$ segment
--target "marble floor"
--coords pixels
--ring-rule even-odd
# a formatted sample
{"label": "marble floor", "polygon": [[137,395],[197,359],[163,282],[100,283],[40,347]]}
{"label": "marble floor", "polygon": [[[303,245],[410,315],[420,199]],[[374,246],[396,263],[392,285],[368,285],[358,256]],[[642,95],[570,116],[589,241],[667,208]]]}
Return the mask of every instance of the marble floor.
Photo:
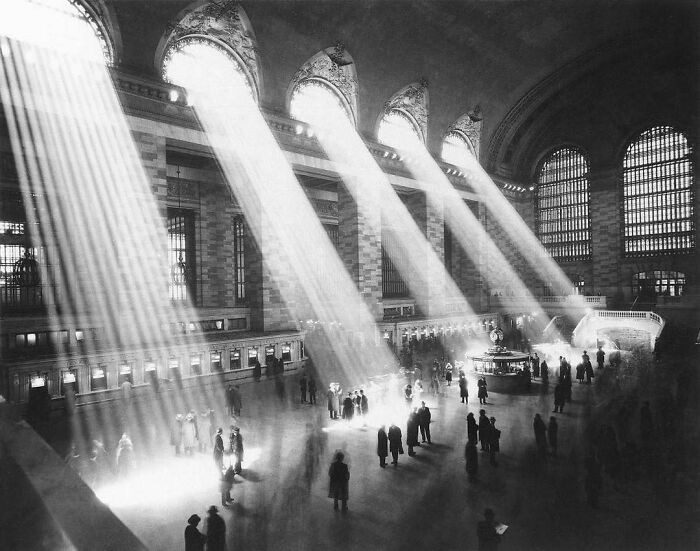
{"label": "marble floor", "polygon": [[[607,406],[594,385],[573,385],[573,401],[559,419],[559,455],[543,464],[537,462],[532,422],[536,412],[547,422],[553,409],[553,391],[535,380],[529,392],[512,395],[490,393],[487,406],[478,405],[475,381],[470,381],[470,403],[461,404],[455,383],[440,396],[423,396],[432,411],[432,445],[418,447],[416,457],[400,456],[398,467],[379,468],[376,450],[376,418],[367,426],[328,419],[324,396],[316,406],[299,403],[296,377],[286,377],[286,395],[280,399],[271,380],[242,385],[243,407],[241,418],[233,420],[241,429],[246,450],[242,476],[236,478],[232,492],[235,502],[228,508],[220,507],[219,482],[210,451],[176,458],[165,431],[152,429],[149,451],[135,437],[136,467],[128,476],[108,480],[97,488],[97,494],[151,550],[184,550],[183,534],[187,518],[195,512],[205,519],[208,506],[217,504],[226,523],[228,550],[460,550],[477,548],[476,527],[485,507],[494,508],[498,520],[510,526],[502,539],[500,550],[641,550],[698,548],[698,520],[692,508],[685,507],[683,500],[644,479],[620,485],[606,478],[598,510],[586,505],[583,462],[588,447],[589,421]],[[469,484],[465,471],[466,414],[473,411],[476,417],[482,406],[502,430],[499,466],[492,468],[485,453],[480,453],[479,480]],[[350,470],[349,513],[334,512],[328,493],[328,466],[336,449],[343,450]],[[229,421],[222,406],[216,411],[226,434]],[[377,408],[387,399],[369,394],[370,409]],[[637,416],[628,424],[638,428]],[[310,447],[319,453],[306,453]]]}

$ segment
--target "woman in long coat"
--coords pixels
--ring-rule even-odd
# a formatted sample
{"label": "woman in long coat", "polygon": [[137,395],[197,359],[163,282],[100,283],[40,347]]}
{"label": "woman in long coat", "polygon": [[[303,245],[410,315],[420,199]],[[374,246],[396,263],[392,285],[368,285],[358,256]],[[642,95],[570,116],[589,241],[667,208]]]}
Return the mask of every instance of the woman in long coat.
{"label": "woman in long coat", "polygon": [[378,433],[377,453],[380,463],[380,467],[384,468],[386,465],[386,459],[388,456],[388,438],[384,424],[379,428]]}
{"label": "woman in long coat", "polygon": [[419,446],[418,437],[418,416],[415,408],[409,415],[407,423],[407,437],[408,455],[411,456],[416,455],[412,448],[415,446]]}
{"label": "woman in long coat", "polygon": [[347,511],[349,471],[348,466],[343,461],[344,455],[341,451],[336,452],[334,460],[331,464],[329,470],[329,477],[330,481],[329,488],[329,498],[334,499],[334,509],[338,511],[338,500],[342,501],[342,507],[343,511]]}

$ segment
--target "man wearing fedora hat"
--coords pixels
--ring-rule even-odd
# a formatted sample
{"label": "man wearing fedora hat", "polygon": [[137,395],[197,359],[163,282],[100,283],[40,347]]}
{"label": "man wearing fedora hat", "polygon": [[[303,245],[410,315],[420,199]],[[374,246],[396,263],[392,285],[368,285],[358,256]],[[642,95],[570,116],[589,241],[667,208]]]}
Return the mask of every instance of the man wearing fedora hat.
{"label": "man wearing fedora hat", "polygon": [[192,514],[187,521],[188,525],[185,530],[185,551],[204,551],[204,544],[206,540],[206,536],[199,531],[197,527],[201,519],[197,514]]}
{"label": "man wearing fedora hat", "polygon": [[218,515],[218,510],[216,506],[212,505],[208,510],[206,537],[206,551],[225,551],[226,531],[225,521]]}
{"label": "man wearing fedora hat", "polygon": [[216,432],[214,443],[213,458],[219,472],[221,472],[223,468],[224,444],[223,445],[222,433],[223,431],[221,427],[219,427]]}

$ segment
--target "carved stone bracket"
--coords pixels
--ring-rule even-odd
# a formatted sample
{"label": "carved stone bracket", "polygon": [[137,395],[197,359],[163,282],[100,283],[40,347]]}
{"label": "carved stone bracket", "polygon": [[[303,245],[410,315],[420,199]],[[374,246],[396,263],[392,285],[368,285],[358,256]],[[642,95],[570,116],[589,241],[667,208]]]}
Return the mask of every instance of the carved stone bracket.
{"label": "carved stone bracket", "polygon": [[410,84],[401,89],[386,102],[384,108],[384,115],[393,110],[397,110],[409,115],[417,123],[424,143],[427,141],[427,128],[429,104],[428,83],[425,79]]}
{"label": "carved stone bracket", "polygon": [[231,0],[226,0],[222,2],[204,4],[186,13],[180,21],[169,26],[166,30],[167,39],[164,41],[167,47],[186,37],[201,36],[217,41],[227,47],[239,60],[254,89],[254,96],[259,97],[261,86],[257,44],[255,36],[247,16],[238,2]]}

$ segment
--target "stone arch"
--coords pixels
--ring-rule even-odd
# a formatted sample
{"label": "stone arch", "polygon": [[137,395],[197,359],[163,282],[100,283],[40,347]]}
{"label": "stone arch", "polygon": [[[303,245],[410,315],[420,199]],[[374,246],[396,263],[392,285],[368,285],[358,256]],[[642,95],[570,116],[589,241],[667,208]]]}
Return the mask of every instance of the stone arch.
{"label": "stone arch", "polygon": [[155,58],[156,72],[162,75],[163,61],[169,47],[181,40],[193,38],[200,38],[213,41],[228,51],[237,61],[248,80],[256,100],[260,97],[262,83],[256,38],[250,22],[245,12],[238,2],[231,0],[220,2],[195,2],[180,12],[167,27],[156,49]]}
{"label": "stone arch", "polygon": [[106,63],[111,66],[118,65],[121,59],[122,49],[121,35],[115,15],[111,7],[106,4],[104,0],[67,0],[85,20],[92,28],[103,47]]}
{"label": "stone arch", "polygon": [[305,82],[316,80],[328,85],[338,96],[349,114],[354,125],[357,126],[358,102],[358,87],[357,75],[354,60],[341,43],[338,43],[334,46],[325,48],[307,60],[296,73],[290,82],[286,95],[286,104],[287,112],[290,112],[292,96],[297,87]]}
{"label": "stone arch", "polygon": [[384,108],[377,120],[375,128],[375,137],[378,133],[380,124],[385,115],[393,111],[397,111],[402,115],[408,118],[415,126],[424,144],[427,143],[427,129],[429,105],[428,83],[426,79],[422,79],[405,86],[397,92],[385,103]]}

